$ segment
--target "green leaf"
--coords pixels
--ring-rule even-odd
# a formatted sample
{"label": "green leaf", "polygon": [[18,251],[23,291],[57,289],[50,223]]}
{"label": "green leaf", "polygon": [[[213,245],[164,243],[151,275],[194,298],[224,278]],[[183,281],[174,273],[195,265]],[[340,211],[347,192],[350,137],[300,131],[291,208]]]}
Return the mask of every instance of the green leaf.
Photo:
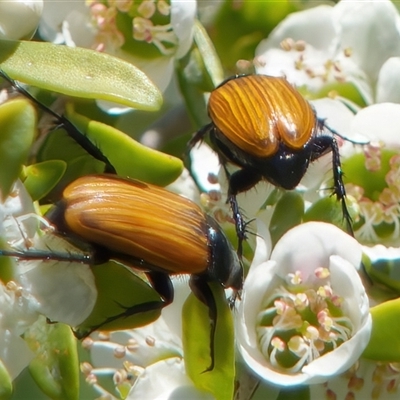
{"label": "green leaf", "polygon": [[[7,256],[0,256],[0,280],[4,283],[6,283],[16,278],[15,277],[14,271],[16,267],[15,264],[15,259],[12,258]],[[2,237],[0,237],[0,249],[7,249],[9,246],[8,242]]]}
{"label": "green leaf", "polygon": [[252,60],[255,54],[255,50],[261,40],[267,38],[269,34],[277,25],[282,20],[291,12],[303,7],[302,3],[288,0],[284,0],[242,1],[238,3],[236,0],[225,0],[219,8],[210,35],[225,68],[231,71],[236,71],[236,65],[237,61],[243,59],[248,60]]}
{"label": "green leaf", "polygon": [[66,163],[66,170],[62,177],[50,195],[51,199],[56,199],[60,197],[62,191],[68,184],[81,176],[96,173],[100,173],[104,172],[104,163],[94,158],[90,155],[80,146],[62,129],[58,129],[48,134],[42,144],[37,153],[36,160],[40,163],[52,161],[61,161]]}
{"label": "green leaf", "polygon": [[126,134],[113,127],[100,122],[94,121],[76,113],[71,111],[67,115],[71,122],[95,144],[108,159],[117,171],[118,175],[130,177],[161,186],[165,186],[176,180],[183,171],[183,164],[180,159],[145,146],[136,141]]}
{"label": "green leaf", "polygon": [[384,362],[400,362],[400,325],[396,322],[400,320],[400,298],[393,300],[384,302],[370,309],[371,315],[373,320],[371,338],[363,354],[363,357],[374,360]]}
{"label": "green leaf", "polygon": [[76,97],[105,100],[140,109],[153,111],[159,109],[162,103],[162,96],[159,91],[143,72],[131,64],[118,58],[102,53],[87,49],[77,47],[73,48],[61,45],[55,45],[50,43],[0,40],[0,67],[12,78],[37,87]]}
{"label": "green leaf", "polygon": [[0,190],[1,200],[4,201],[8,196],[13,184],[18,177],[22,169],[22,165],[26,162],[34,138],[36,126],[36,114],[34,109],[28,100],[21,99],[6,102],[0,106],[0,124],[1,128],[0,133]]}
{"label": "green leaf", "polygon": [[210,365],[211,361],[210,356],[210,323],[209,314],[207,306],[198,300],[193,293],[188,298],[183,307],[183,346],[185,358],[185,364],[187,373],[198,389],[207,391],[212,393],[217,400],[229,400],[233,399],[235,370],[234,359],[234,332],[232,315],[228,305],[223,288],[218,283],[209,283],[213,293],[217,306],[217,320],[215,338],[215,365],[213,370],[205,372]]}
{"label": "green leaf", "polygon": [[363,98],[360,92],[355,84],[350,82],[337,82],[333,83],[329,83],[325,85],[317,92],[313,92],[309,90],[306,86],[297,88],[302,95],[309,100],[318,99],[326,97],[332,97],[331,93],[335,93],[336,96],[340,96],[344,98],[352,101],[361,107],[365,107],[367,104]]}
{"label": "green leaf", "polygon": [[6,367],[0,359],[0,400],[6,400],[11,398],[13,391],[13,382],[11,377]]}
{"label": "green leaf", "polygon": [[[386,258],[384,257],[372,260],[364,254],[363,259],[363,265],[364,265],[369,277],[375,282],[377,282],[386,286],[386,289],[390,289],[387,294],[393,298],[394,295],[398,296],[400,292],[400,258],[392,258],[390,257]],[[379,288],[382,289],[382,285],[379,285]],[[375,289],[378,289],[376,286]]]}
{"label": "green leaf", "polygon": [[[331,223],[344,230],[346,230],[346,222],[343,215],[341,202],[337,200],[335,196],[329,196],[318,200],[308,209],[304,216],[304,222],[313,221],[321,221]],[[352,208],[349,208],[349,212],[352,213]]]}
{"label": "green leaf", "polygon": [[282,388],[276,400],[290,400],[294,399],[299,400],[309,400],[311,397],[310,391],[310,387],[308,386],[294,386],[296,387]]}
{"label": "green leaf", "polygon": [[282,236],[286,232],[293,227],[300,224],[304,213],[304,201],[301,195],[294,191],[290,191],[284,193],[277,203],[272,216],[270,224],[270,230],[272,241],[275,244]]}
{"label": "green leaf", "polygon": [[47,161],[35,164],[25,167],[24,172],[24,184],[30,195],[33,201],[39,200],[48,194],[56,185],[64,174],[67,166],[65,162],[60,160],[53,160],[51,161]]}
{"label": "green leaf", "polygon": [[26,332],[24,337],[31,349],[36,353],[36,357],[32,360],[29,366],[30,373],[37,384],[46,395],[53,399],[68,400],[77,400],[79,397],[79,363],[76,344],[76,340],[69,326],[60,323],[52,324],[46,323],[44,318],[38,321]]}
{"label": "green leaf", "polygon": [[[83,336],[94,329],[109,330],[131,329],[137,327],[143,326],[156,320],[160,315],[164,304],[159,294],[147,283],[124,266],[115,262],[111,261],[104,264],[93,266],[92,271],[95,277],[96,287],[98,291],[98,296],[93,310],[90,316],[77,328],[76,332],[78,336]],[[121,315],[134,307],[139,308],[142,311],[128,316]],[[146,310],[146,303],[153,303],[156,307],[151,310]]]}
{"label": "green leaf", "polygon": [[180,89],[191,117],[197,127],[200,127],[209,121],[204,96],[204,92],[211,92],[224,78],[223,70],[217,54],[213,45],[205,29],[200,22],[195,23],[194,38],[194,45],[188,54],[178,62],[176,70]]}
{"label": "green leaf", "polygon": [[387,187],[386,176],[392,167],[390,165],[392,157],[398,155],[397,151],[382,149],[380,159],[381,165],[379,169],[374,171],[368,170],[365,165],[366,161],[363,153],[354,154],[343,162],[343,170],[345,171],[344,180],[345,183],[350,183],[362,187],[364,191],[363,195],[374,201],[378,201],[381,193]]}
{"label": "green leaf", "polygon": [[212,42],[206,30],[202,24],[198,21],[196,21],[194,32],[194,42],[201,58],[198,61],[201,68],[203,79],[201,79],[211,83],[208,86],[208,91],[213,90],[216,86],[220,84],[224,78],[224,72],[220,61],[216,51]]}

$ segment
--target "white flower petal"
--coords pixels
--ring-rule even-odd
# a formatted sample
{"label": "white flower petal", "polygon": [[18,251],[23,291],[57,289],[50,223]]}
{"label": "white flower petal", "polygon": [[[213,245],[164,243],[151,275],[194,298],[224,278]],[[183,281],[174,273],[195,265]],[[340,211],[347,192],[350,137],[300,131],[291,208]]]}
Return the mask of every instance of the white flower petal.
{"label": "white flower petal", "polygon": [[187,376],[185,372],[185,368],[181,359],[177,358],[172,358],[167,360],[163,360],[156,363],[145,369],[145,371],[138,377],[127,398],[128,400],[139,399],[166,400],[184,400],[188,399],[195,400],[209,400],[214,399],[212,395],[206,392],[201,392],[195,388],[193,384]]}
{"label": "white flower petal", "polygon": [[379,103],[387,102],[400,103],[400,57],[391,57],[385,62],[380,70],[376,90],[376,102]]}
{"label": "white flower petal", "polygon": [[319,400],[328,397],[339,399],[351,398],[355,400],[363,400],[376,398],[382,400],[397,400],[399,396],[398,387],[397,383],[399,378],[398,370],[394,370],[388,365],[386,369],[382,363],[361,359],[356,368],[349,372],[343,374],[334,378],[330,379],[328,383],[323,385],[310,385],[310,399],[315,400]]}
{"label": "white flower petal", "polygon": [[272,48],[279,48],[281,42],[285,39],[290,38],[296,41],[303,40],[318,50],[326,51],[335,35],[335,31],[332,20],[333,7],[325,5],[321,5],[307,10],[293,13],[288,15],[271,33],[268,38],[260,42],[255,54],[261,54]]}
{"label": "white flower petal", "polygon": [[275,261],[280,265],[279,272],[280,276],[285,276],[290,272],[298,270],[308,274],[303,278],[307,280],[307,275],[313,273],[316,268],[329,265],[329,257],[332,255],[337,255],[348,261],[352,266],[359,266],[362,255],[362,249],[360,244],[352,237],[333,225],[321,222],[309,222],[298,226],[287,232],[279,241],[276,245],[271,255],[271,259]]}
{"label": "white flower petal", "polygon": [[21,373],[23,369],[27,367],[29,363],[33,358],[34,354],[29,348],[27,344],[18,334],[12,333],[8,330],[0,329],[0,358],[6,367],[11,377],[14,379]]}
{"label": "white flower petal", "polygon": [[250,269],[254,267],[255,269],[259,265],[268,260],[271,253],[272,247],[272,242],[271,238],[270,233],[266,225],[257,217],[257,223],[256,248]]}
{"label": "white flower petal", "polygon": [[[109,367],[120,368],[122,361],[126,360],[135,365],[145,368],[160,360],[172,357],[182,357],[182,345],[180,337],[170,331],[163,318],[160,318],[153,323],[143,327],[130,330],[114,332],[112,333],[109,341],[95,341],[91,349],[91,356],[92,364],[98,368],[105,367]],[[114,358],[114,350],[122,345],[127,346],[129,341],[131,350],[127,351],[123,358]]]}
{"label": "white flower petal", "polygon": [[387,146],[400,146],[400,104],[388,103],[380,103],[365,108],[359,111],[353,120],[351,130],[356,134],[361,134],[373,141],[379,142],[380,141],[384,142]]}
{"label": "white flower petal", "polygon": [[43,0],[27,0],[23,1],[17,0],[10,0],[8,1],[0,1],[0,38],[11,40],[30,39],[35,32],[39,24],[43,8]]}
{"label": "white flower petal", "polygon": [[97,297],[97,290],[95,286],[94,277],[89,266],[78,263],[71,263],[56,261],[32,261],[22,262],[21,260],[19,267],[24,269],[19,276],[20,281],[25,288],[36,298],[39,303],[38,311],[54,321],[63,322],[72,326],[76,326],[87,318],[92,310]]}
{"label": "white flower petal", "polygon": [[350,111],[348,107],[344,105],[341,101],[328,98],[321,99],[310,101],[316,111],[316,114],[319,119],[323,120],[326,125],[331,129],[337,132],[342,136],[352,139],[351,134],[351,123],[354,118],[354,113]]}
{"label": "white flower petal", "polygon": [[210,183],[209,178],[210,173],[211,175],[218,176],[220,169],[220,163],[217,155],[206,143],[202,143],[199,145],[197,145],[190,151],[191,167],[192,172],[195,176],[195,178],[201,189],[207,192],[211,190],[220,190],[220,186],[219,183]]}
{"label": "white flower petal", "polygon": [[80,0],[72,2],[61,1],[57,0],[45,0],[42,17],[39,28],[39,32],[41,37],[46,40],[58,44],[65,43],[65,39],[61,29],[63,22],[71,12],[77,12],[85,16],[88,12],[88,9],[85,4],[85,0]]}
{"label": "white flower petal", "polygon": [[78,46],[76,47],[92,48],[95,38],[97,32],[94,28],[90,23],[90,12],[88,7],[83,10],[79,8],[77,9],[70,9],[68,13],[62,23],[62,32],[64,37],[65,45],[72,47]]}
{"label": "white flower petal", "polygon": [[[337,30],[338,38],[338,44],[341,49],[352,49],[352,54],[351,58],[371,77],[372,83],[376,81],[380,69],[387,58],[400,55],[400,18],[396,8],[391,1],[387,0],[374,1],[365,3],[346,0],[342,0],[333,8],[333,17],[334,25]],[[372,53],[370,49],[374,49]]]}
{"label": "white flower petal", "polygon": [[197,6],[197,2],[194,0],[188,0],[184,1],[178,0],[171,0],[171,24],[173,28],[174,32],[178,38],[179,42],[179,46],[177,51],[175,55],[178,59],[184,56],[189,50],[192,44],[193,38],[193,30],[196,14]]}
{"label": "white flower petal", "polygon": [[238,338],[238,342],[241,347],[245,360],[254,358],[259,363],[267,365],[263,356],[258,349],[258,341],[255,329],[246,329],[249,327],[255,327],[258,313],[261,308],[265,293],[269,286],[275,286],[279,280],[276,274],[278,266],[274,261],[268,261],[261,264],[252,266],[246,279],[244,285],[242,299],[239,305],[236,320],[236,325]]}
{"label": "white flower petal", "polygon": [[[361,246],[351,237],[332,225],[321,223],[306,223],[291,230],[280,239],[272,252],[271,260],[258,266],[252,265],[244,285],[242,302],[239,306],[236,323],[238,347],[246,364],[263,379],[273,384],[284,386],[325,382],[332,376],[346,370],[357,361],[368,342],[372,326],[367,295],[356,270],[361,260]],[[291,374],[276,370],[260,351],[256,330],[258,314],[267,296],[271,296],[274,289],[283,285],[288,274],[299,271],[303,282],[312,285],[315,278],[315,270],[322,267],[329,268],[331,286],[334,293],[344,298],[343,307],[344,314],[350,318],[354,327],[353,336],[334,350],[313,360],[303,367],[300,372]]]}

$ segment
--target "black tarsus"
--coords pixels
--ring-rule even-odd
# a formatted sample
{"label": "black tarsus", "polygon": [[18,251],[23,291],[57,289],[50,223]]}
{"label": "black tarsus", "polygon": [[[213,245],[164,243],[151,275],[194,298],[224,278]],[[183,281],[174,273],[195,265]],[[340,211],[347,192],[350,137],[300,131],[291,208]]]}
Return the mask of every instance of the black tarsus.
{"label": "black tarsus", "polygon": [[121,308],[125,308],[125,311],[119,314],[109,317],[102,323],[92,327],[89,329],[83,332],[78,331],[74,331],[75,337],[80,340],[86,337],[95,331],[101,329],[101,327],[112,322],[122,318],[127,318],[134,315],[163,308],[167,305],[164,301],[150,301],[145,303],[136,305],[131,307],[127,307],[119,303],[117,303]]}
{"label": "black tarsus", "polygon": [[89,154],[96,159],[104,163],[105,167],[104,172],[109,173],[116,174],[116,171],[114,167],[108,159],[92,141],[64,116],[57,113],[38,100],[25,89],[15,80],[10,77],[0,68],[0,76],[9,82],[17,91],[30,100],[45,112],[54,117],[57,123],[56,128],[63,127],[69,136],[85,150]]}
{"label": "black tarsus", "polygon": [[[321,136],[314,139],[314,146],[321,146],[322,148],[326,148],[330,147],[332,155],[333,181],[333,195],[336,195],[337,200],[341,202],[343,218],[346,223],[346,229],[350,235],[354,236],[354,232],[352,226],[352,220],[346,204],[346,192],[343,180],[343,170],[342,172],[340,157],[338,145],[336,139],[332,136]],[[311,162],[319,158],[322,153],[315,152],[312,156],[310,160]]]}

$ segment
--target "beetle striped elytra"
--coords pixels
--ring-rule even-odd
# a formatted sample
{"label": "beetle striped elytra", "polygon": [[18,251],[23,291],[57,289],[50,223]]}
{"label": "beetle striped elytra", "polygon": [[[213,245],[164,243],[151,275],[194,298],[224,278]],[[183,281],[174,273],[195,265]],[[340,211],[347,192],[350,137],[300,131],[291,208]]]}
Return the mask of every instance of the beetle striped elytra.
{"label": "beetle striped elytra", "polygon": [[[231,206],[239,240],[238,253],[241,257],[242,243],[246,236],[246,225],[236,200],[237,194],[249,190],[262,180],[287,190],[292,190],[297,186],[311,163],[328,153],[332,152],[333,180],[333,192],[342,205],[342,211],[349,233],[353,234],[351,219],[345,201],[346,196],[338,146],[335,136],[338,134],[325,125],[324,121],[319,119],[311,105],[302,97],[300,93],[283,78],[264,75],[239,75],[227,79],[210,94],[208,109],[211,122],[196,132],[188,144],[188,152],[208,134],[229,180],[228,199]],[[241,168],[232,174],[228,173],[226,165],[229,161]]]}
{"label": "beetle striped elytra", "polygon": [[[216,222],[202,212],[198,205],[179,195],[153,185],[112,175],[90,175],[79,178],[65,188],[62,199],[46,214],[46,218],[57,227],[58,231],[73,239],[78,239],[91,245],[94,251],[88,255],[75,255],[38,251],[34,252],[0,251],[2,255],[19,257],[23,259],[53,259],[63,261],[74,261],[92,264],[102,263],[110,259],[118,260],[126,265],[145,272],[151,284],[164,300],[164,307],[173,301],[173,288],[169,275],[190,274],[189,284],[196,297],[208,307],[210,320],[210,371],[214,366],[214,340],[217,315],[216,302],[208,285],[209,281],[216,281],[225,288],[232,288],[236,293],[242,289],[243,279],[243,270],[235,251]],[[159,302],[152,302],[123,313],[114,317],[129,316],[133,313],[152,310],[160,307]]]}

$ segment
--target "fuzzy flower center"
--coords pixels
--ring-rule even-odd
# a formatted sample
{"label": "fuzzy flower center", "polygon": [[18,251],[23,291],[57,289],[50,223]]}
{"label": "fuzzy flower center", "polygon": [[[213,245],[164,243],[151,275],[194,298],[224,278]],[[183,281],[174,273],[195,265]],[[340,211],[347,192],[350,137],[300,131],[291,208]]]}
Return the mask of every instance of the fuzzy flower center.
{"label": "fuzzy flower center", "polygon": [[105,49],[110,48],[114,50],[123,47],[132,47],[132,41],[147,43],[154,45],[162,55],[173,55],[178,44],[178,40],[169,21],[170,19],[170,4],[164,0],[144,0],[140,2],[135,2],[131,0],[120,1],[112,0],[105,1],[88,0],[86,2],[90,8],[91,14],[91,22],[97,32],[93,48],[99,51],[105,51]]}
{"label": "fuzzy flower center", "polygon": [[357,200],[360,210],[358,219],[355,223],[356,236],[358,240],[366,244],[375,243],[380,243],[382,239],[393,240],[397,240],[400,234],[400,154],[394,152],[390,150],[384,149],[382,144],[371,144],[364,147],[364,159],[361,154],[355,156],[349,160],[349,168],[345,171],[350,171],[355,167],[354,171],[347,173],[350,181],[346,186],[347,193],[352,196]]}
{"label": "fuzzy flower center", "polygon": [[258,324],[257,331],[260,349],[264,356],[276,370],[283,370],[287,373],[297,373],[306,365],[321,356],[335,349],[352,336],[353,326],[343,309],[343,299],[333,292],[329,282],[330,272],[328,268],[319,268],[314,271],[314,277],[312,285],[305,283],[300,271],[286,275],[286,284],[277,287],[271,295],[264,301],[265,307],[258,315]]}
{"label": "fuzzy flower center", "polygon": [[[280,44],[280,48],[286,52],[291,54],[293,62],[292,68],[295,70],[304,72],[307,77],[311,79],[319,79],[322,83],[333,82],[346,82],[346,75],[341,60],[352,56],[352,49],[348,48],[343,50],[342,54],[338,54],[334,58],[330,58],[315,49],[309,44],[303,40],[299,40],[295,41],[293,38],[287,37]],[[263,66],[266,62],[263,56],[259,56],[255,58],[254,63],[257,66]]]}
{"label": "fuzzy flower center", "polygon": [[133,336],[127,335],[124,340],[120,337],[119,343],[113,342],[111,332],[100,332],[84,339],[81,346],[88,351],[102,349],[103,357],[103,362],[112,366],[95,367],[91,363],[86,361],[80,364],[80,369],[84,376],[87,383],[99,394],[100,398],[115,398],[109,391],[110,385],[114,387],[116,391],[120,393],[121,398],[126,398],[130,390],[140,375],[145,372],[149,359],[145,355],[155,350],[157,354],[154,358],[154,362],[165,359],[170,360],[170,364],[183,362],[182,356],[171,343],[164,342],[150,335],[137,339]]}

